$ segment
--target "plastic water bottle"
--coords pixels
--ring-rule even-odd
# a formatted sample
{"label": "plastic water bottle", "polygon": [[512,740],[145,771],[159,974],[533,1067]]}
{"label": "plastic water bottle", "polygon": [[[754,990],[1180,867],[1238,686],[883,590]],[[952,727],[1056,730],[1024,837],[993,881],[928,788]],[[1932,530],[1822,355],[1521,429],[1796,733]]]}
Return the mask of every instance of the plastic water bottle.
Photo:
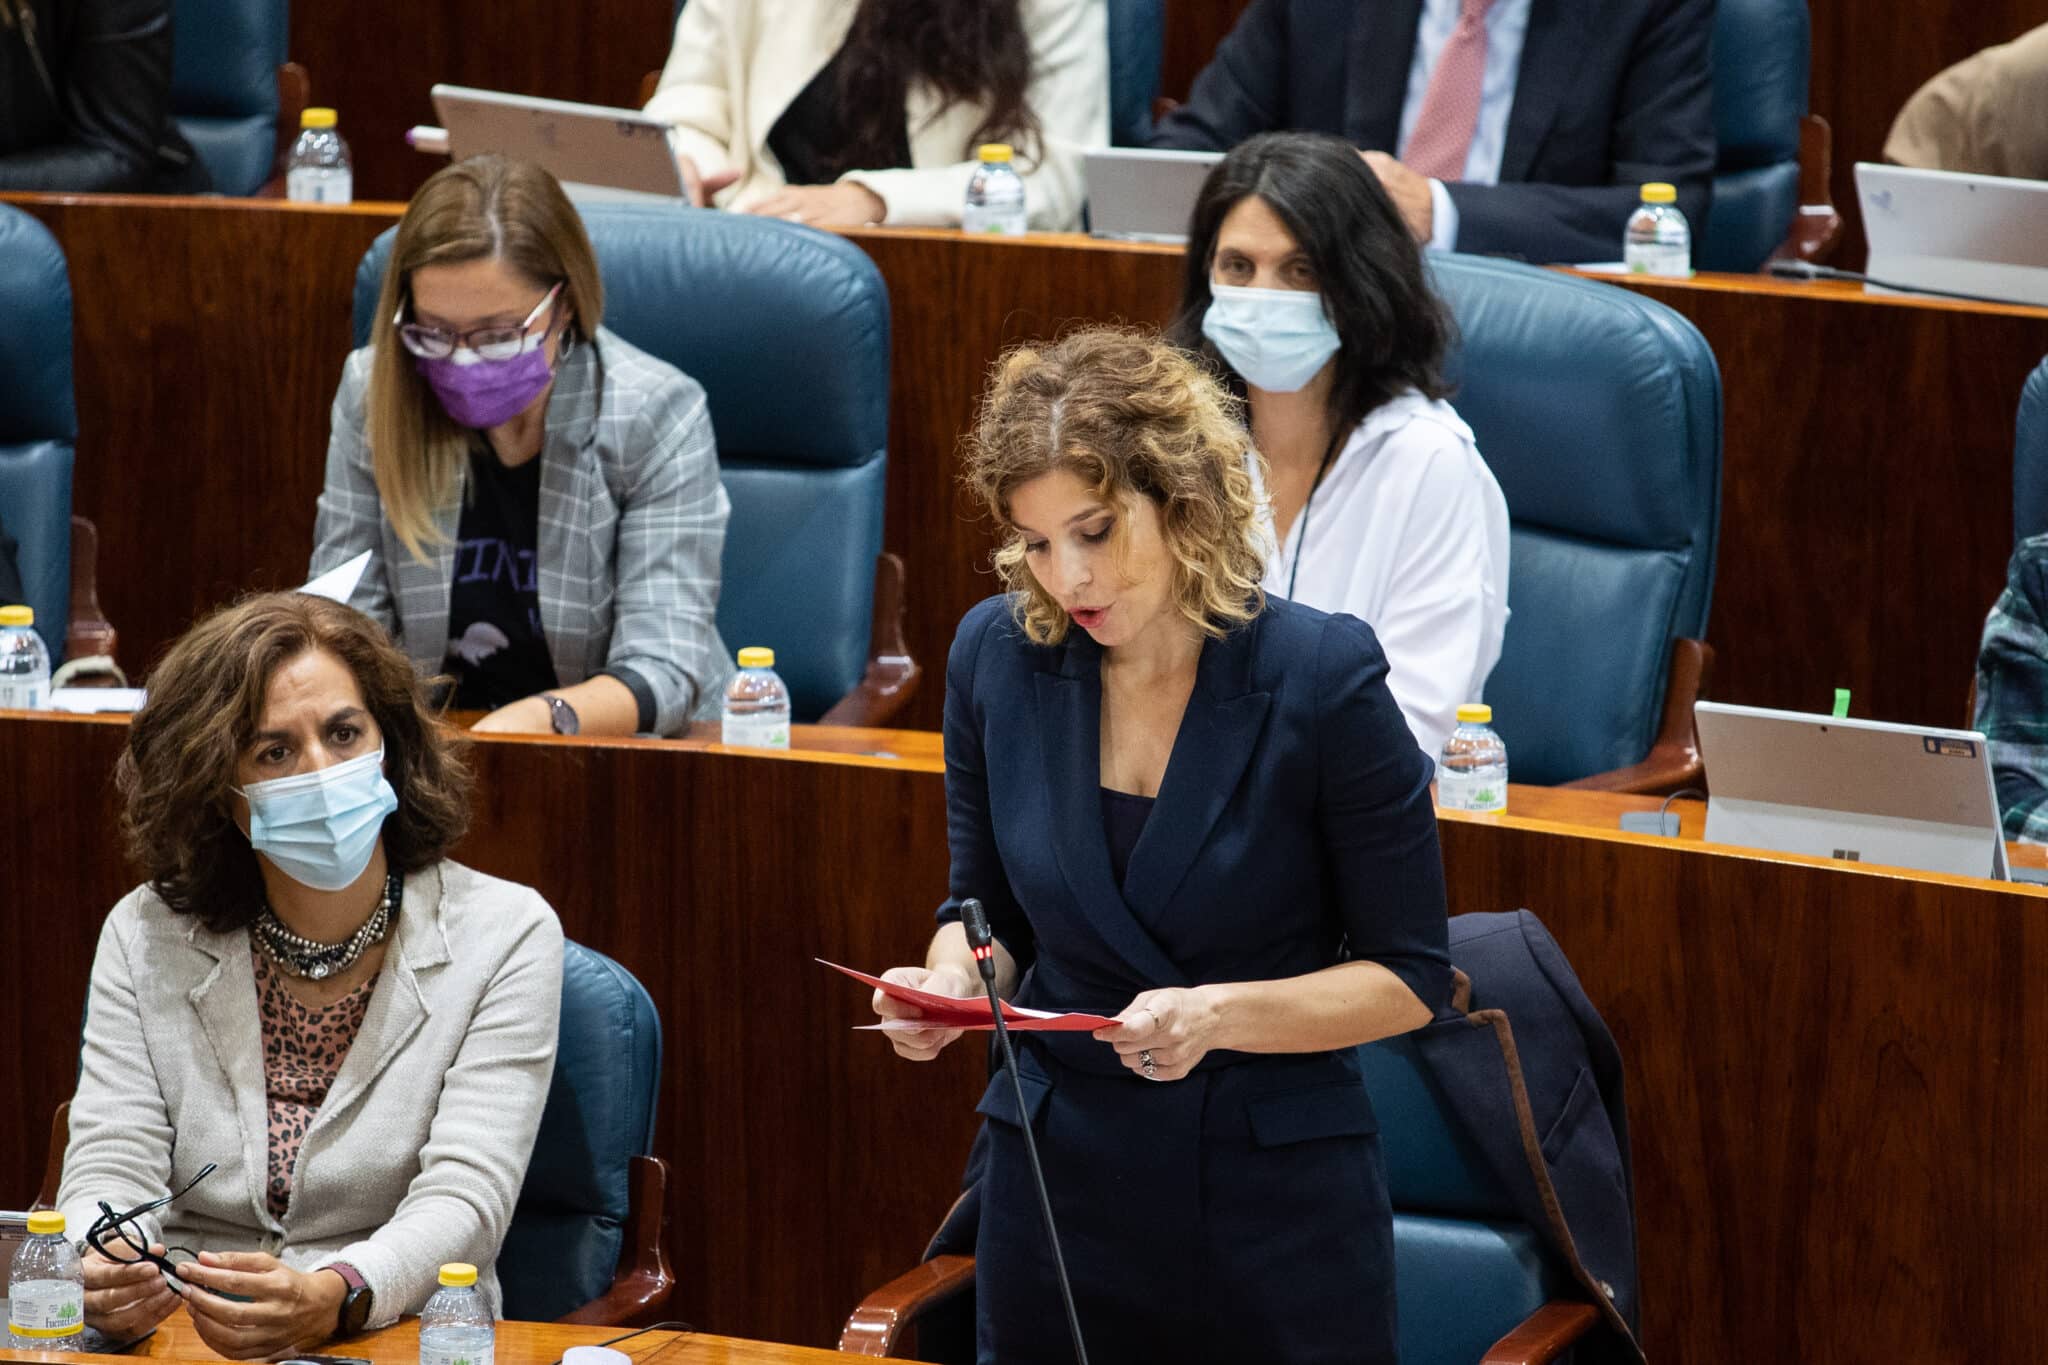
{"label": "plastic water bottle", "polygon": [[30,1213],[27,1221],[29,1236],[17,1249],[8,1281],[10,1345],[14,1350],[43,1351],[78,1349],[74,1339],[83,1331],[84,1284],[81,1258],[66,1233],[66,1219],[61,1212],[47,1210]]}
{"label": "plastic water bottle", "polygon": [[1498,733],[1491,728],[1492,712],[1488,704],[1468,703],[1457,707],[1457,725],[1444,744],[1437,770],[1437,801],[1440,808],[1484,812],[1504,812],[1507,806],[1508,763],[1506,749]]}
{"label": "plastic water bottle", "polygon": [[477,1269],[468,1263],[448,1263],[441,1266],[438,1279],[442,1287],[428,1300],[420,1315],[419,1346],[420,1365],[494,1365],[494,1320],[476,1286]]}
{"label": "plastic water bottle", "polygon": [[1655,182],[1641,185],[1641,203],[1628,220],[1625,231],[1624,258],[1629,273],[1688,278],[1692,274],[1690,258],[1691,237],[1689,225],[1682,211],[1677,208],[1675,187],[1669,183]]}
{"label": "plastic water bottle", "polygon": [[771,648],[752,647],[739,649],[737,659],[740,670],[727,685],[722,708],[722,742],[727,745],[781,749],[790,748],[790,705],[788,689],[773,667],[776,658]]}
{"label": "plastic water bottle", "polygon": [[968,185],[962,219],[963,230],[971,234],[1022,235],[1029,229],[1025,185],[1013,165],[1013,149],[1009,144],[989,143],[978,148],[979,164]]}
{"label": "plastic water bottle", "polygon": [[290,152],[287,167],[287,196],[292,202],[346,204],[352,201],[352,170],[348,148],[338,132],[336,111],[331,108],[306,108],[301,115],[301,131]]}
{"label": "plastic water bottle", "polygon": [[34,626],[34,611],[25,605],[0,606],[0,709],[50,709],[50,654]]}

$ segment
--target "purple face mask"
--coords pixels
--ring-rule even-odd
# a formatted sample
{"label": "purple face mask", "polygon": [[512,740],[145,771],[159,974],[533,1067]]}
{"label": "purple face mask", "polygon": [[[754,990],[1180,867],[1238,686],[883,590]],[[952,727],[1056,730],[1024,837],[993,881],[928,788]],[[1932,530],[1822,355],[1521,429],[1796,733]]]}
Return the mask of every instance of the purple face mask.
{"label": "purple face mask", "polygon": [[[544,345],[537,336],[533,347],[507,360],[486,360],[465,349],[440,360],[415,356],[416,369],[430,384],[450,418],[463,426],[481,429],[500,425],[527,409],[553,379]],[[457,356],[468,356],[470,363],[463,363]]]}

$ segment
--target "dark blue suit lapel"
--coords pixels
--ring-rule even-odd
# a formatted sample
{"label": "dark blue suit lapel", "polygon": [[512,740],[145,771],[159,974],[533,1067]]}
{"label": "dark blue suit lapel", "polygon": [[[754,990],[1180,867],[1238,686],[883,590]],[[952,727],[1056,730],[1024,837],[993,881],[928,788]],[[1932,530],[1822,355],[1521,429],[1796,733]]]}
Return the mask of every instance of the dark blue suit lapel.
{"label": "dark blue suit lapel", "polygon": [[1587,40],[1582,21],[1592,6],[1565,3],[1561,0],[1532,0],[1498,176],[1499,183],[1521,183],[1531,178],[1531,168],[1563,100],[1575,82],[1580,65],[1578,55]]}
{"label": "dark blue suit lapel", "polygon": [[1123,898],[1142,923],[1156,925],[1202,850],[1239,785],[1268,715],[1270,693],[1248,691],[1258,632],[1257,621],[1205,646],[1195,686],[1178,731],[1160,792],[1130,859]]}
{"label": "dark blue suit lapel", "polygon": [[1363,0],[1357,6],[1346,58],[1344,136],[1360,148],[1395,153],[1421,11],[1421,0]]}
{"label": "dark blue suit lapel", "polygon": [[1100,798],[1100,707],[1099,648],[1081,632],[1075,630],[1063,652],[1060,672],[1040,674],[1036,680],[1039,731],[1056,857],[1082,919],[1141,980],[1155,986],[1187,985],[1185,975],[1131,912],[1114,879],[1109,859]]}

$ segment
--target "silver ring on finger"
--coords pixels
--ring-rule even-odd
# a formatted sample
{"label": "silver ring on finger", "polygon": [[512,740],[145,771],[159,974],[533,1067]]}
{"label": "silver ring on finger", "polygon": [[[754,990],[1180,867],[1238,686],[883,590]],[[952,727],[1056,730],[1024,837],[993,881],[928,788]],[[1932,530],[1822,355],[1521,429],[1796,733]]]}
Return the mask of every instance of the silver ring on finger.
{"label": "silver ring on finger", "polygon": [[1158,1080],[1156,1062],[1150,1050],[1146,1048],[1139,1053],[1142,1074],[1149,1080]]}

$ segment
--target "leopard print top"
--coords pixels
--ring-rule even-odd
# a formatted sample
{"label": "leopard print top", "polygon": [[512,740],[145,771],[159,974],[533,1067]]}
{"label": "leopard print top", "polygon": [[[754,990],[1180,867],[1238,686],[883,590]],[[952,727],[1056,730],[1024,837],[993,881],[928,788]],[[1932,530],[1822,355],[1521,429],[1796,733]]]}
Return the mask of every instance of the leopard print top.
{"label": "leopard print top", "polygon": [[305,1136],[361,1028],[377,978],[373,975],[344,997],[323,1008],[308,1007],[291,995],[278,968],[260,951],[252,948],[263,1040],[268,1119],[268,1163],[267,1204],[274,1215],[282,1219],[289,1204],[297,1158]]}

